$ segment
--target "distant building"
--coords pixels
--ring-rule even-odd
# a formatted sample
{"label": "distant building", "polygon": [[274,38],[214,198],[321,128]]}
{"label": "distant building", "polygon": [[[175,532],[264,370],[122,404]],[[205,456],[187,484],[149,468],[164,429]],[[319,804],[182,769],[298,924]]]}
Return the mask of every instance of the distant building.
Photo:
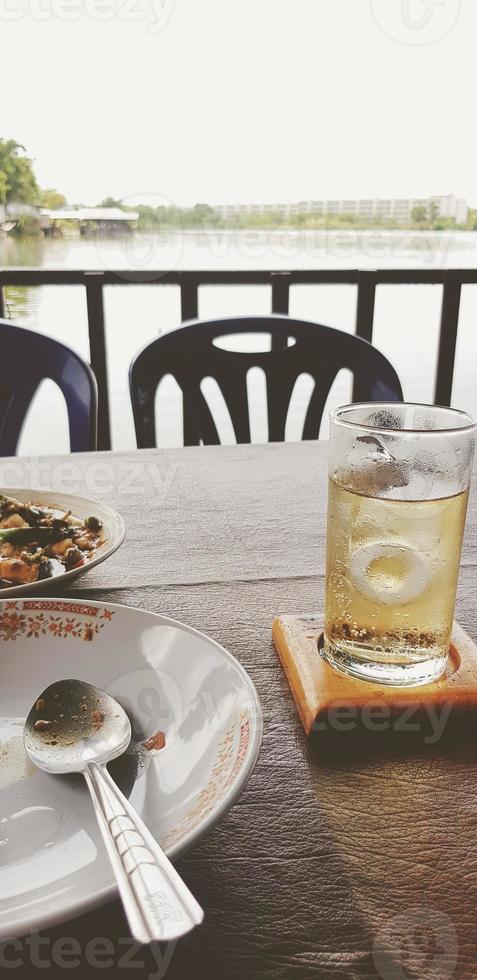
{"label": "distant building", "polygon": [[287,204],[279,203],[235,205],[219,205],[214,208],[224,220],[237,216],[252,215],[272,211],[286,218],[301,213],[316,213],[324,216],[349,214],[361,218],[377,219],[393,221],[399,224],[409,224],[412,219],[412,212],[415,207],[425,207],[429,212],[432,204],[437,208],[436,213],[439,217],[452,218],[459,224],[465,224],[468,216],[468,206],[466,200],[452,195],[434,196],[426,198],[363,199],[310,200]]}
{"label": "distant building", "polygon": [[7,233],[13,230],[17,224],[19,219],[28,218],[39,219],[39,208],[33,205],[27,204],[20,202],[10,202],[5,205],[0,205],[0,232]]}
{"label": "distant building", "polygon": [[136,229],[139,217],[139,213],[135,211],[124,211],[119,208],[66,208],[54,210],[39,207],[18,202],[12,202],[5,205],[0,205],[0,230],[10,231],[21,218],[29,217],[37,219],[45,234],[57,234],[66,222],[73,228],[81,233],[87,233],[93,231],[115,232]]}
{"label": "distant building", "polygon": [[120,230],[126,228],[133,229],[138,225],[139,213],[135,211],[124,211],[119,208],[66,208],[54,210],[44,208],[40,210],[40,218],[43,230],[47,233],[53,231],[57,222],[69,222],[78,227],[80,231],[91,229],[110,231]]}
{"label": "distant building", "polygon": [[39,209],[37,206],[20,202],[8,202],[3,208],[4,217],[16,219],[23,217],[38,217],[39,213]]}

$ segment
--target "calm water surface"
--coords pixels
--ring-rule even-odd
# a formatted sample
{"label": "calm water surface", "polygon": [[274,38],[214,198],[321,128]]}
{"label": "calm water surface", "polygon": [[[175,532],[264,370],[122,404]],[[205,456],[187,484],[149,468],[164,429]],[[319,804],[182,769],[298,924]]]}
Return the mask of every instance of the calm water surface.
{"label": "calm water surface", "polygon": [[[477,267],[477,233],[381,232],[287,232],[233,232],[137,234],[121,238],[74,238],[21,240],[0,236],[0,265],[40,268],[133,269],[408,268]],[[134,353],[156,335],[180,325],[180,297],[178,287],[143,285],[107,287],[105,297],[113,439],[116,450],[135,446],[127,385],[128,366]],[[374,343],[388,356],[400,374],[406,400],[432,401],[441,296],[441,286],[382,286],[377,291]],[[89,357],[85,297],[82,287],[46,287],[7,290],[8,312],[17,322],[65,341],[84,356]],[[291,289],[290,315],[313,319],[350,332],[354,329],[356,288],[340,286],[299,286]],[[61,394],[47,381],[38,394],[36,407],[27,423],[20,448],[22,453],[61,452],[67,450],[67,428]],[[477,286],[463,288],[453,399],[453,404],[477,415],[475,322],[477,317]],[[270,310],[270,288],[248,287],[203,287],[199,294],[199,316],[204,317],[239,314],[267,314]],[[180,445],[181,419],[179,397],[173,381],[164,381],[157,401],[159,440],[162,445]],[[249,374],[249,394],[254,422],[252,433],[254,441],[266,440],[265,387],[260,370]],[[294,392],[286,437],[298,438],[312,384],[305,377]],[[224,441],[233,441],[230,423],[211,381],[207,386]],[[350,399],[350,381],[343,372],[336,381],[329,398],[329,408]]]}

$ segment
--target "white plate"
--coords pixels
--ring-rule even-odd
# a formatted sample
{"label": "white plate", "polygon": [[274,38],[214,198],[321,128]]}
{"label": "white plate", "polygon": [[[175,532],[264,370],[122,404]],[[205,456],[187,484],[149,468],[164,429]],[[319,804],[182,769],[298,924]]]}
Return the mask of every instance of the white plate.
{"label": "white plate", "polygon": [[45,579],[29,584],[0,588],[0,600],[12,596],[28,595],[51,586],[57,582],[60,588],[66,583],[108,558],[119,548],[125,537],[125,526],[123,518],[115,511],[99,501],[77,495],[42,490],[11,488],[0,488],[0,494],[13,497],[22,502],[51,507],[64,513],[70,510],[76,516],[83,520],[87,517],[93,515],[99,518],[103,525],[104,543],[94,552],[94,556],[83,565],[65,572],[50,579]]}
{"label": "white plate", "polygon": [[[114,896],[116,888],[95,820],[89,795],[80,776],[54,776],[36,770],[23,753],[22,722],[35,698],[54,680],[71,677],[86,680],[116,695],[131,716],[135,745],[111,767],[118,781],[170,857],[179,855],[209,829],[238,798],[255,764],[261,742],[261,710],[255,688],[241,665],[223,648],[203,634],[163,616],[125,606],[60,599],[29,599],[0,601],[0,939],[59,922]],[[142,742],[159,731],[165,732],[166,746],[158,750],[147,750]]]}

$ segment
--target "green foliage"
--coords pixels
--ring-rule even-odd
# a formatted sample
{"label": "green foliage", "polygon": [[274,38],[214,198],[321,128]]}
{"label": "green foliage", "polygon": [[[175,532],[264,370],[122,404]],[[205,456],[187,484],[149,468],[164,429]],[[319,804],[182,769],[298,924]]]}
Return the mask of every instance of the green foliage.
{"label": "green foliage", "polygon": [[139,215],[138,224],[138,228],[145,231],[150,231],[159,230],[161,224],[161,220],[159,212],[160,209],[152,208],[154,207],[140,205],[137,209]]}
{"label": "green foliage", "polygon": [[[456,224],[454,219],[438,216],[438,206],[433,203],[431,207],[417,206],[413,209],[410,225],[401,224],[392,219],[383,218],[377,215],[373,218],[349,213],[324,215],[321,211],[304,211],[286,215],[274,210],[240,213],[224,219],[219,212],[209,205],[200,203],[191,208],[138,206],[140,229],[150,231],[184,228],[189,229],[206,230],[212,228],[222,228],[232,230],[262,229],[269,230],[284,228],[303,230],[343,230],[396,229],[403,230],[407,227],[441,230],[454,229]],[[473,221],[467,226],[477,229],[477,209]]]}
{"label": "green foliage", "polygon": [[55,210],[64,208],[66,204],[66,197],[55,189],[46,189],[41,191],[40,202],[41,206],[48,209]]}
{"label": "green foliage", "polygon": [[22,215],[15,219],[15,226],[12,233],[15,236],[28,236],[28,237],[40,235],[41,229],[40,220],[34,215]]}
{"label": "green foliage", "polygon": [[6,173],[0,169],[0,204],[4,205],[6,202],[8,187],[8,181]]}
{"label": "green foliage", "polygon": [[139,213],[138,227],[142,230],[150,230],[188,228],[199,230],[218,226],[223,227],[225,226],[217,212],[210,205],[197,203],[193,208],[180,208],[161,206],[156,208],[140,204],[136,209]]}
{"label": "green foliage", "polygon": [[25,154],[25,148],[14,140],[6,140],[0,139],[0,173],[1,177],[0,190],[0,202],[5,204],[11,201],[28,204],[37,204],[39,196],[39,189],[33,171],[32,162]]}
{"label": "green foliage", "polygon": [[[456,226],[456,223],[454,218],[439,216],[433,220],[432,225],[433,230],[455,230]],[[464,228],[465,231],[465,225]]]}
{"label": "green foliage", "polygon": [[40,192],[34,173],[31,159],[27,157],[25,148],[13,139],[0,139],[0,205],[18,204],[27,206],[24,214],[14,214],[15,226],[12,232],[18,236],[26,236],[39,235],[41,231],[39,216],[35,209],[39,206],[55,209],[63,207],[66,202],[65,196],[53,189],[47,189]]}
{"label": "green foliage", "polygon": [[121,200],[116,199],[111,196],[108,196],[96,205],[97,207],[102,208],[118,208],[126,210]]}
{"label": "green foliage", "polygon": [[439,215],[439,208],[436,202],[430,202],[429,206],[421,205],[415,206],[412,210],[411,216],[412,224],[419,229],[425,228],[435,230],[444,230],[455,229],[456,223],[455,218],[446,217]]}
{"label": "green foliage", "polygon": [[421,225],[424,226],[428,225],[428,212],[426,206],[415,206],[412,210],[411,216],[413,223],[419,226]]}
{"label": "green foliage", "polygon": [[469,208],[467,222],[467,230],[477,230],[477,209]]}

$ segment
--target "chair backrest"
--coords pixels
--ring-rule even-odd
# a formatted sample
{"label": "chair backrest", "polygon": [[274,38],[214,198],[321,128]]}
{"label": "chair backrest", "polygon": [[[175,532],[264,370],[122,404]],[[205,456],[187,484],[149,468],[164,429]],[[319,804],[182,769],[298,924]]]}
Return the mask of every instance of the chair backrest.
{"label": "chair backrest", "polygon": [[[253,367],[262,368],[266,376],[269,441],[284,441],[288,409],[295,382],[303,374],[311,375],[315,384],[305,417],[302,439],[318,439],[322,414],[332,384],[340,368],[348,368],[354,375],[361,401],[401,401],[402,397],[401,385],[394,369],[383,355],[369,343],[353,335],[316,323],[276,315],[232,318],[209,321],[193,321],[154,340],[135,356],[130,369],[130,387],[138,448],[156,446],[155,399],[158,384],[165,375],[172,375],[182,390],[184,445],[218,444],[220,440],[212,414],[201,389],[201,380],[210,377],[215,379],[224,397],[238,443],[250,443],[250,422],[247,392],[247,372]],[[243,352],[222,349],[214,343],[218,338],[238,334],[270,334],[274,339],[274,350],[259,352]]]}
{"label": "chair backrest", "polygon": [[15,455],[28,410],[36,391],[43,380],[50,379],[57,384],[64,396],[67,409],[71,452],[96,450],[97,426],[97,391],[96,380],[90,367],[80,356],[66,346],[46,336],[15,325],[9,321],[0,320],[0,456]]}

